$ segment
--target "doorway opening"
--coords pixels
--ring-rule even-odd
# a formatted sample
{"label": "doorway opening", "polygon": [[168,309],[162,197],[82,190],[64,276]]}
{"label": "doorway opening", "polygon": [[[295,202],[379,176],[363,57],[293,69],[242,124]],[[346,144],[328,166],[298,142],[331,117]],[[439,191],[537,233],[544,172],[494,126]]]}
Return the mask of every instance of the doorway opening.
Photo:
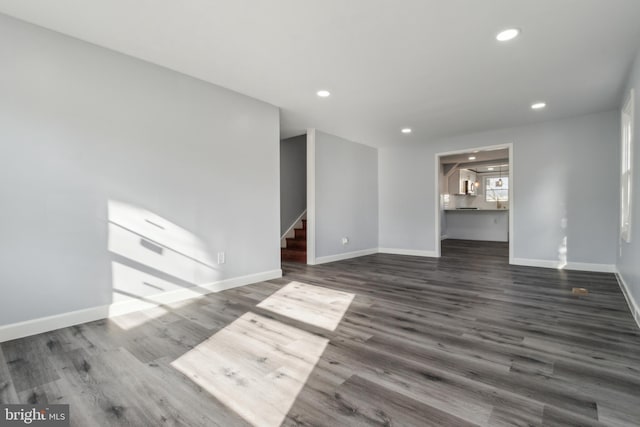
{"label": "doorway opening", "polygon": [[501,242],[508,245],[509,264],[513,259],[513,194],[514,190],[513,173],[513,145],[509,144],[473,148],[436,154],[435,159],[436,182],[435,193],[435,238],[436,256],[441,257],[443,244],[450,245],[455,241],[462,242],[472,248],[476,241],[478,247],[486,247],[486,242]]}
{"label": "doorway opening", "polygon": [[307,133],[298,136],[281,140],[280,145],[280,233],[281,261],[307,263]]}

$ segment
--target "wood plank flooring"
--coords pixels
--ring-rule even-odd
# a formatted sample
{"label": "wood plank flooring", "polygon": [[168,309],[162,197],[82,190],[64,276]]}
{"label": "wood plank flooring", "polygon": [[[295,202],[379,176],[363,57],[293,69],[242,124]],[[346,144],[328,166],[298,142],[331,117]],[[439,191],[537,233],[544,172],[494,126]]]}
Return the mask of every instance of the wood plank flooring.
{"label": "wood plank flooring", "polygon": [[[284,278],[218,293],[109,320],[98,321],[0,344],[0,403],[69,403],[73,426],[331,426],[530,426],[640,426],[640,335],[613,274],[508,266],[507,244],[445,240],[441,259],[378,254],[319,266],[283,263]],[[588,288],[588,296],[572,296],[572,287]]]}

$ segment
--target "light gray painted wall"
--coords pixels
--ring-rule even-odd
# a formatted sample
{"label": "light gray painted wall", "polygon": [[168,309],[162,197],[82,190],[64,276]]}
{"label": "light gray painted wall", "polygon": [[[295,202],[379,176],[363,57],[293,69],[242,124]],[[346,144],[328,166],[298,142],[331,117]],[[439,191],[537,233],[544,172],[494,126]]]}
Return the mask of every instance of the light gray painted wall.
{"label": "light gray painted wall", "polygon": [[[124,292],[143,296],[171,289],[279,269],[279,112],[276,107],[156,66],[0,15],[0,198],[2,205],[0,212],[0,325],[96,306],[131,297]],[[217,251],[226,251],[226,264],[217,265]],[[122,293],[113,294],[114,280]],[[164,230],[146,221],[158,223]]]}
{"label": "light gray painted wall", "polygon": [[[315,175],[316,203],[316,257],[323,257],[378,247],[378,164],[377,149],[324,133],[316,131]],[[342,237],[348,237],[350,241],[348,245],[342,245],[341,241]]]}
{"label": "light gray painted wall", "polygon": [[290,138],[280,141],[280,232],[281,236],[285,233],[294,222],[306,210],[306,180],[307,176],[306,165],[306,135],[301,135],[296,137]]}
{"label": "light gray painted wall", "polygon": [[[618,269],[629,289],[631,296],[634,300],[637,306],[640,306],[640,51],[637,56],[625,91],[624,98],[626,99],[631,88],[635,90],[634,108],[635,108],[634,120],[633,151],[633,166],[634,164],[632,189],[633,193],[632,218],[632,234],[630,243],[623,242],[619,242],[621,251],[617,261],[617,265]],[[620,188],[619,181],[616,188]],[[618,232],[617,236],[619,236],[619,223],[618,226]]]}
{"label": "light gray painted wall", "polygon": [[515,258],[557,261],[559,257],[558,249],[565,235],[568,243],[568,262],[615,264],[615,258],[618,209],[619,165],[619,113],[612,111],[528,126],[460,136],[379,150],[380,198],[380,247],[434,251],[434,157],[437,153],[513,142],[514,150],[514,212]]}

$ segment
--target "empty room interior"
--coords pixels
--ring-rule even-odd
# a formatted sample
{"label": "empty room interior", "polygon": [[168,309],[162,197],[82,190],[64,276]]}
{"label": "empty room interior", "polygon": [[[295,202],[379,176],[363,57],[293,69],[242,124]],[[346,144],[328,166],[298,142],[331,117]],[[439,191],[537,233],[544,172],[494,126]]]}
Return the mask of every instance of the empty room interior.
{"label": "empty room interior", "polygon": [[567,0],[243,1],[0,0],[0,425],[143,426],[640,426],[640,0]]}

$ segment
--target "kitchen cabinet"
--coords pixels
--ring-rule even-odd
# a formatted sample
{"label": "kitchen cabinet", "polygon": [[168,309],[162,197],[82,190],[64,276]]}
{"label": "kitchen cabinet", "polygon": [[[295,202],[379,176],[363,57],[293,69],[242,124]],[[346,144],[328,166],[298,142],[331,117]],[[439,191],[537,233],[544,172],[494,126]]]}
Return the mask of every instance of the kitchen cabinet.
{"label": "kitchen cabinet", "polygon": [[448,177],[448,190],[449,194],[476,195],[477,191],[475,184],[477,176],[473,170],[459,168]]}

